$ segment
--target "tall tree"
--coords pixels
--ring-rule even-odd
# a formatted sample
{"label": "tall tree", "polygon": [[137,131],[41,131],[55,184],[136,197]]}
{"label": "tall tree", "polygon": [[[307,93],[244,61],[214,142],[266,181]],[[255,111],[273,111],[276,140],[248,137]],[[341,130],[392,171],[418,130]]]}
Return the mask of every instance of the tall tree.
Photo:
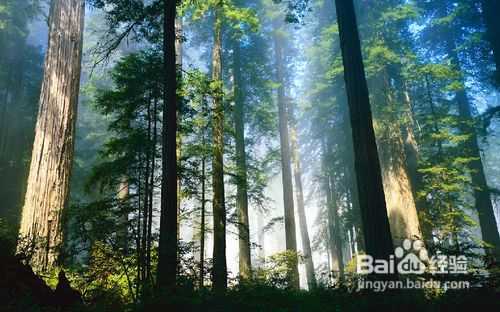
{"label": "tall tree", "polygon": [[235,140],[236,144],[237,198],[237,202],[239,245],[239,272],[242,279],[248,279],[251,275],[251,262],[250,239],[248,207],[248,191],[247,164],[245,142],[244,106],[243,87],[241,79],[240,43],[238,37],[234,42],[233,59],[234,89],[234,100],[235,104],[234,111]]}
{"label": "tall tree", "polygon": [[165,76],[164,81],[163,112],[163,126],[162,135],[163,139],[162,162],[161,214],[160,221],[160,234],[157,276],[158,286],[173,289],[176,283],[177,267],[177,231],[178,225],[177,221],[178,217],[177,208],[177,153],[176,149],[177,127],[177,84],[176,51],[175,47],[176,39],[176,31],[175,27],[176,13],[176,0],[167,0],[164,2],[163,21],[163,42],[164,64]]}
{"label": "tall tree", "polygon": [[[182,81],[183,54],[183,25],[182,16],[177,16],[175,21],[176,37],[175,43],[176,59],[176,64],[179,75],[180,73],[180,78]],[[182,168],[181,160],[182,156],[182,133],[179,128],[177,132],[176,145],[177,143],[176,151],[176,155],[178,164],[178,168]],[[177,202],[176,206],[178,216],[180,215],[182,196],[182,174],[177,174]],[[182,122],[182,101],[180,101],[179,106],[180,106],[177,112],[177,124],[179,127]],[[180,221],[179,216],[177,222],[178,222],[177,235],[179,240],[180,228]]]}
{"label": "tall tree", "polygon": [[[487,182],[481,155],[481,150],[478,143],[478,138],[474,124],[471,105],[466,92],[465,85],[465,81],[462,75],[459,73],[461,86],[457,91],[455,95],[455,99],[458,106],[458,112],[462,121],[460,125],[461,132],[469,137],[464,144],[465,150],[465,156],[474,158],[468,164],[470,171],[473,189],[474,189],[475,207],[477,211],[483,240],[488,244],[487,251],[496,261],[500,261],[500,235],[498,229],[493,206],[490,195],[490,189]],[[453,37],[449,37],[448,44],[448,52],[452,63],[456,68],[460,70],[460,62],[458,54],[456,51],[457,47]]]}
{"label": "tall tree", "polygon": [[316,281],[312,256],[312,252],[311,248],[306,216],[302,180],[302,172],[297,129],[297,121],[295,117],[294,102],[288,102],[289,115],[290,121],[290,131],[291,149],[293,165],[294,183],[295,181],[297,209],[299,221],[299,225],[301,236],[303,255],[305,259],[306,277],[309,290],[316,288]]}
{"label": "tall tree", "polygon": [[381,166],[385,197],[392,237],[396,245],[400,245],[404,239],[421,237],[420,228],[414,196],[415,191],[412,186],[410,178],[405,148],[406,139],[403,130],[408,129],[407,133],[411,133],[411,129],[408,125],[409,106],[403,101],[405,60],[411,59],[412,53],[408,46],[409,28],[412,19],[416,14],[412,6],[404,3],[399,0],[376,1],[371,7],[366,9],[360,17],[360,24],[366,39],[364,49],[366,57],[368,85],[372,95],[371,100],[373,115],[375,122],[375,134],[377,139],[379,156]]}
{"label": "tall tree", "polygon": [[[284,42],[283,34],[280,32],[281,28],[276,27],[274,33],[274,47],[276,74],[276,80],[279,85],[277,91],[277,98],[279,126],[282,176],[285,226],[286,246],[286,250],[295,253],[297,252],[295,216],[294,208],[291,163],[291,158],[289,134],[288,123],[288,115],[285,92],[284,53]],[[288,270],[288,280],[292,288],[300,288],[299,281],[298,263],[294,263]]]}
{"label": "tall tree", "polygon": [[[38,115],[27,189],[22,215],[20,231],[20,236],[26,238],[29,243],[35,243],[37,248],[34,252],[32,263],[38,269],[43,270],[55,264],[58,257],[58,249],[62,241],[61,214],[67,203],[73,156],[76,115],[79,91],[83,40],[84,10],[84,2],[80,0],[54,0],[51,4],[49,20],[49,41],[45,61],[44,76],[40,98],[40,105]],[[21,244],[17,250],[22,251]]]}
{"label": "tall tree", "polygon": [[212,54],[212,62],[213,104],[213,162],[212,166],[213,192],[213,225],[214,229],[213,264],[213,287],[216,292],[222,292],[226,290],[227,286],[226,240],[226,214],[224,188],[224,169],[223,164],[224,142],[224,108],[223,97],[222,74],[222,41],[223,5],[222,1],[217,1],[214,7],[215,20],[214,21],[214,40]]}
{"label": "tall tree", "polygon": [[421,37],[434,45],[431,56],[447,57],[453,70],[456,71],[453,91],[455,96],[456,109],[459,119],[457,128],[466,139],[461,141],[461,156],[467,160],[466,165],[470,172],[471,184],[475,199],[475,207],[477,211],[483,240],[489,245],[488,254],[497,260],[500,255],[500,238],[493,208],[490,191],[484,170],[481,152],[478,141],[478,137],[474,123],[474,117],[472,113],[473,106],[467,93],[467,77],[471,66],[478,66],[475,59],[460,49],[461,45],[468,40],[471,35],[465,32],[465,27],[470,23],[469,17],[474,11],[470,12],[470,3],[464,3],[452,1],[436,1],[420,5],[427,10],[424,11],[443,22],[429,24]]}
{"label": "tall tree", "polygon": [[393,246],[386,205],[379,160],[372,119],[369,96],[361,50],[354,5],[352,0],[335,0],[336,5],[341,47],[344,67],[344,74],[351,122],[357,183],[359,192],[359,201],[363,224],[366,252],[377,259],[388,259],[393,251]]}

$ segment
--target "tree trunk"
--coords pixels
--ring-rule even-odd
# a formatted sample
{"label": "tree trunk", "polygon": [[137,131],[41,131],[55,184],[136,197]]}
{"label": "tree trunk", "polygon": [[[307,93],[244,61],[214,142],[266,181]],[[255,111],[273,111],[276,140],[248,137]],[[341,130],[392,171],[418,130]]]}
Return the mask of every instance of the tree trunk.
{"label": "tree trunk", "polygon": [[498,17],[500,10],[500,1],[496,0],[482,0],[482,5],[483,17],[486,25],[487,33],[487,39],[490,43],[493,51],[493,55],[496,66],[496,70],[494,78],[498,86],[500,87],[500,21]]}
{"label": "tree trunk", "polygon": [[469,164],[474,192],[475,202],[475,206],[478,213],[482,236],[483,240],[490,245],[491,249],[486,251],[500,261],[500,239],[497,225],[488,187],[483,165],[477,136],[474,127],[470,125],[473,121],[473,119],[470,108],[470,104],[464,90],[457,92],[456,99],[458,103],[460,116],[463,120],[462,131],[465,134],[469,134],[470,136],[466,144],[467,156],[475,158]]}
{"label": "tree trunk", "polygon": [[[290,147],[289,143],[288,122],[288,116],[285,99],[285,84],[283,60],[283,43],[280,34],[274,33],[275,48],[276,76],[279,86],[277,92],[277,98],[279,113],[279,122],[280,142],[281,156],[282,176],[285,224],[286,246],[286,250],[290,252],[297,253],[295,218],[293,196]],[[291,287],[296,289],[300,288],[299,280],[298,263],[289,268],[288,279]]]}
{"label": "tree trunk", "polygon": [[235,103],[234,112],[236,150],[236,168],[237,198],[236,202],[238,217],[239,243],[239,274],[242,279],[247,279],[251,277],[251,261],[250,238],[249,227],[248,204],[248,194],[247,167],[245,146],[244,123],[244,98],[242,90],[241,75],[240,52],[239,41],[235,41],[233,58],[234,84],[234,99]]}
{"label": "tree trunk", "polygon": [[376,259],[388,259],[393,252],[393,246],[385,200],[383,185],[372,119],[369,96],[362,57],[354,7],[352,0],[335,0],[336,4],[341,47],[344,67],[344,75],[348,100],[352,130],[355,165],[359,197],[359,201],[363,224],[366,252]]}
{"label": "tree trunk", "polygon": [[[417,212],[417,217],[421,213],[426,211],[427,207],[425,199],[417,194],[423,188],[423,175],[418,170],[418,166],[420,155],[419,147],[415,133],[415,129],[418,129],[418,124],[414,117],[410,94],[409,95],[407,83],[403,83],[403,98],[406,108],[406,112],[408,115],[408,122],[401,126],[403,138],[404,148],[406,162],[405,162],[413,196]],[[427,242],[432,242],[432,229],[430,229],[421,223],[421,217],[419,219],[421,235],[422,235],[421,239]]]}
{"label": "tree trunk", "polygon": [[316,281],[313,262],[307,223],[307,217],[306,219],[302,179],[302,173],[300,156],[297,131],[297,122],[294,113],[294,104],[290,102],[288,103],[290,123],[292,159],[293,162],[294,178],[296,190],[296,198],[302,244],[303,254],[305,261],[306,277],[309,290],[316,288]]}
{"label": "tree trunk", "polygon": [[[482,237],[483,241],[490,245],[485,251],[496,261],[500,261],[500,237],[490,196],[490,192],[485,175],[476,131],[473,125],[474,121],[471,110],[471,106],[465,90],[465,82],[462,76],[461,81],[463,88],[457,91],[455,99],[457,102],[459,115],[462,120],[460,125],[460,129],[463,134],[470,135],[465,144],[465,156],[475,158],[468,164],[470,171],[475,200],[475,207],[478,214]],[[459,70],[461,70],[459,57],[456,51],[456,46],[454,40],[450,37],[448,44],[448,51],[453,65]]]}
{"label": "tree trunk", "polygon": [[[182,17],[178,16],[175,20],[176,38],[175,42],[176,60],[177,69],[180,73],[181,78],[182,77],[183,55],[182,45],[183,39],[183,28]],[[182,198],[182,179],[181,175],[177,175],[177,202],[176,204],[178,217],[180,215],[181,204]],[[182,154],[182,132],[177,128],[177,147],[176,151],[177,155],[178,168],[182,168],[181,160]],[[182,117],[182,101],[179,102],[179,108],[177,111],[177,122],[179,126],[181,123]],[[178,218],[177,237],[178,241],[180,238],[180,218]]]}
{"label": "tree trunk", "polygon": [[412,186],[408,172],[405,146],[402,129],[404,125],[399,114],[383,111],[387,107],[393,107],[394,111],[398,110],[395,106],[400,105],[393,93],[389,80],[390,78],[387,70],[376,78],[373,84],[376,91],[376,104],[374,110],[374,118],[379,121],[375,132],[378,139],[379,145],[378,153],[380,161],[382,174],[385,198],[393,242],[396,246],[400,246],[405,239],[416,239],[422,237],[416,207]]}
{"label": "tree trunk", "polygon": [[142,213],[143,214],[142,218],[143,222],[142,227],[141,258],[140,260],[142,264],[141,276],[141,280],[143,284],[143,296],[145,295],[144,291],[146,291],[147,287],[146,283],[148,278],[147,274],[148,270],[147,255],[148,222],[149,218],[150,192],[151,187],[150,182],[151,161],[150,147],[152,130],[151,107],[151,99],[149,97],[147,107],[147,117],[146,115],[147,123],[147,140],[145,152],[145,170],[143,180],[144,178],[144,203]]}
{"label": "tree trunk", "polygon": [[258,251],[257,255],[258,261],[258,266],[262,268],[265,266],[265,246],[264,217],[262,211],[257,211],[257,237]]}
{"label": "tree trunk", "polygon": [[328,192],[330,192],[330,202],[328,206],[328,215],[330,239],[331,242],[335,248],[335,252],[337,260],[339,273],[339,281],[344,281],[344,272],[343,249],[343,241],[341,235],[341,225],[339,211],[339,204],[338,206],[334,180],[333,182],[333,177],[329,176],[328,179]]}
{"label": "tree trunk", "polygon": [[117,234],[117,238],[118,244],[123,249],[123,253],[126,254],[128,249],[128,202],[130,193],[129,192],[129,184],[127,176],[123,176],[118,187],[118,192],[117,197],[119,201],[120,207],[120,213],[119,220],[120,228]]}
{"label": "tree trunk", "polygon": [[338,204],[334,186],[334,181],[331,175],[331,169],[328,164],[330,149],[331,147],[325,142],[322,147],[323,156],[322,157],[323,185],[323,190],[326,196],[327,221],[328,229],[328,242],[327,246],[329,249],[329,253],[331,261],[331,271],[334,272],[338,269],[338,278],[341,282],[344,278],[343,247],[340,231],[340,222],[338,210]]}
{"label": "tree trunk", "polygon": [[[199,285],[200,289],[204,287],[204,279],[205,269],[204,265],[205,257],[205,228],[206,200],[206,159],[204,155],[202,159],[201,169],[202,173],[201,178],[201,211],[200,234],[200,265],[199,269],[200,273],[199,278]],[[203,146],[205,143],[204,136],[203,138]]]}
{"label": "tree trunk", "polygon": [[162,158],[162,177],[161,200],[160,233],[158,256],[157,281],[159,287],[164,287],[169,290],[173,289],[176,283],[177,261],[177,230],[178,226],[177,219],[177,170],[176,147],[177,117],[177,98],[176,94],[177,82],[175,41],[176,39],[175,24],[176,10],[176,1],[165,1],[164,8],[164,36],[163,40],[164,58],[164,72],[165,70],[163,101]]}
{"label": "tree trunk", "polygon": [[155,182],[156,170],[156,149],[158,141],[158,129],[157,125],[158,117],[158,98],[155,97],[153,105],[153,135],[151,144],[151,172],[149,177],[150,181],[148,212],[149,217],[147,225],[147,242],[146,251],[147,275],[152,287],[152,277],[151,273],[152,269],[151,266],[152,262],[152,245],[153,241],[152,230],[153,213],[154,199]]}
{"label": "tree trunk", "polygon": [[213,217],[214,235],[213,258],[213,287],[216,292],[224,292],[227,288],[226,239],[226,211],[225,206],[224,183],[223,152],[224,154],[224,115],[222,75],[222,4],[220,1],[215,10],[214,35],[214,42],[212,58],[212,79],[216,86],[213,97],[214,102],[213,113],[213,168],[212,172],[213,176]]}
{"label": "tree trunk", "polygon": [[[84,13],[84,2],[80,0],[52,0],[49,22],[49,42],[45,62],[45,67],[38,115],[27,189],[22,215],[20,231],[20,236],[40,243],[32,258],[34,268],[43,270],[53,266],[56,262],[58,257],[58,249],[62,241],[62,235],[61,214],[67,203],[74,148],[74,138],[80,79],[83,35]],[[17,250],[22,252],[22,243]]]}

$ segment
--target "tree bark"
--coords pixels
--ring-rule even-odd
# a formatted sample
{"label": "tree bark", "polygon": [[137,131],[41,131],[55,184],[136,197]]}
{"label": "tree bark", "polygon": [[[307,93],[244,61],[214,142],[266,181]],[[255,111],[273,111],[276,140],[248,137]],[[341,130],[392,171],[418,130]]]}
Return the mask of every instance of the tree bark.
{"label": "tree bark", "polygon": [[176,15],[176,1],[172,0],[166,0],[164,6],[164,36],[163,40],[164,66],[163,120],[162,139],[163,143],[162,148],[162,176],[160,225],[159,254],[157,273],[157,282],[159,287],[163,287],[171,291],[176,286],[177,261],[177,232],[178,225],[177,221],[178,217],[177,212],[177,170],[176,147],[177,117],[177,96],[176,94],[177,82],[175,41],[176,41],[175,23]]}
{"label": "tree bark", "polygon": [[[277,92],[277,98],[278,106],[281,159],[284,209],[286,243],[286,250],[290,252],[297,253],[296,233],[293,193],[291,166],[291,159],[289,138],[288,125],[288,114],[286,106],[285,91],[285,84],[283,58],[283,43],[280,34],[274,33],[274,39],[275,47],[276,77],[279,84]],[[288,279],[291,287],[296,289],[300,288],[299,280],[298,263],[289,268]]]}
{"label": "tree bark", "polygon": [[[403,94],[403,98],[406,108],[406,112],[408,115],[408,122],[401,126],[404,144],[404,150],[406,158],[406,162],[405,162],[413,196],[417,212],[417,217],[421,213],[426,211],[427,207],[425,199],[417,193],[423,188],[423,175],[418,170],[418,165],[420,157],[420,151],[415,133],[415,129],[418,129],[418,124],[414,117],[410,94],[409,93],[407,84],[404,81],[402,88],[404,89]],[[427,227],[421,222],[421,218],[419,218],[420,228],[422,239],[427,242],[432,242],[432,230]]]}
{"label": "tree bark", "polygon": [[214,102],[213,113],[213,168],[212,172],[213,184],[213,217],[214,235],[213,258],[213,275],[212,279],[214,291],[219,292],[224,292],[227,288],[226,239],[226,211],[225,206],[224,183],[223,152],[224,154],[224,109],[223,98],[222,73],[222,2],[219,2],[215,9],[214,36],[214,43],[212,55],[212,78],[215,88],[213,98]]}
{"label": "tree bark", "polygon": [[311,249],[306,216],[302,181],[302,172],[297,131],[297,122],[294,113],[294,104],[289,102],[288,109],[289,107],[290,128],[291,136],[290,134],[293,167],[296,192],[297,211],[298,213],[302,244],[303,254],[305,261],[306,277],[309,290],[316,288],[316,281]]}
{"label": "tree bark", "polygon": [[[58,249],[62,241],[62,234],[61,215],[65,206],[67,205],[75,139],[75,127],[80,81],[84,18],[84,2],[80,0],[53,0],[51,6],[49,21],[49,41],[45,61],[44,77],[42,86],[41,95],[27,189],[22,215],[20,231],[20,236],[36,242],[41,242],[33,256],[32,262],[36,269],[44,270],[56,263],[58,256]],[[22,243],[17,250],[22,251]]]}
{"label": "tree bark", "polygon": [[388,259],[393,252],[393,245],[388,218],[379,160],[372,119],[369,96],[363,62],[354,6],[352,0],[335,0],[336,4],[341,47],[344,67],[344,73],[352,130],[355,165],[359,197],[359,201],[363,224],[366,252],[376,259]]}
{"label": "tree bark", "polygon": [[242,89],[240,55],[240,44],[238,40],[234,44],[233,60],[234,84],[234,99],[235,103],[234,112],[235,136],[236,148],[236,171],[237,197],[236,202],[238,217],[239,243],[239,274],[242,279],[247,279],[251,277],[251,261],[250,238],[249,226],[248,205],[248,193],[247,170],[247,166],[245,146],[244,121],[244,98]]}
{"label": "tree bark", "polygon": [[378,153],[380,161],[382,174],[385,198],[393,242],[396,246],[400,246],[405,239],[416,239],[422,237],[412,186],[408,171],[405,145],[402,129],[404,126],[400,115],[396,113],[384,111],[384,107],[394,107],[394,111],[397,111],[396,105],[400,105],[393,91],[389,81],[390,77],[387,68],[384,72],[375,78],[374,85],[378,91],[375,97],[376,104],[374,110],[374,118],[379,121],[375,132],[379,143]]}

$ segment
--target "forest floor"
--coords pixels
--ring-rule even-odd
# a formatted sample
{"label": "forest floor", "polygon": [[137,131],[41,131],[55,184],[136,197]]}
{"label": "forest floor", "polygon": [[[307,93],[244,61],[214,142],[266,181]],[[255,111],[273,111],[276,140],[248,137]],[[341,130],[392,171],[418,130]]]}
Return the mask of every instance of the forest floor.
{"label": "forest floor", "polygon": [[54,291],[26,265],[14,258],[2,257],[0,265],[0,311],[138,311],[226,312],[312,312],[365,311],[471,311],[479,309],[486,311],[500,311],[500,290],[498,286],[476,287],[464,290],[451,290],[445,291],[436,289],[385,291],[350,291],[346,288],[318,288],[312,291],[282,289],[274,286],[255,284],[230,288],[224,295],[217,295],[207,289],[197,291],[191,287],[179,287],[173,295],[164,295],[153,297],[140,303],[125,304],[111,294],[104,291],[92,298],[87,298],[83,304],[81,294],[71,288],[64,274],[59,274],[58,287]]}

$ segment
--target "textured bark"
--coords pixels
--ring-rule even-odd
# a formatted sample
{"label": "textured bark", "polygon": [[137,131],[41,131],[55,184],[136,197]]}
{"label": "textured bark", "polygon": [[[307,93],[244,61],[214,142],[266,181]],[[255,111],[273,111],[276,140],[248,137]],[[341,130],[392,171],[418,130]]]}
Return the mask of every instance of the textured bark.
{"label": "textured bark", "polygon": [[[382,110],[386,107],[393,107],[397,105],[396,100],[390,85],[388,72],[386,70],[374,83],[379,92],[376,97],[378,105],[375,105],[374,115],[377,121],[376,133],[378,140],[378,152],[381,166],[385,198],[393,242],[396,246],[400,246],[405,239],[416,239],[422,237],[412,186],[408,171],[403,129],[404,126],[399,115],[391,112],[387,113]],[[406,130],[407,136],[411,133]]]}
{"label": "textured bark", "polygon": [[493,51],[493,55],[496,66],[495,79],[498,87],[500,87],[500,19],[498,18],[500,13],[500,1],[496,0],[482,0],[482,8],[484,20],[486,25],[487,33],[487,39],[490,43]]}
{"label": "textured bark", "polygon": [[[422,189],[423,185],[423,175],[418,170],[418,165],[420,154],[418,143],[415,134],[415,129],[418,129],[418,123],[414,117],[411,99],[406,83],[403,84],[403,100],[407,109],[406,112],[408,115],[408,122],[401,127],[403,136],[405,156],[406,156],[406,162],[405,162],[415,204],[417,212],[417,215],[427,210],[426,199],[418,195],[418,191]],[[420,222],[420,230],[422,235],[421,239],[428,242],[432,241],[432,230],[430,230]]]}
{"label": "textured bark", "polygon": [[164,8],[164,33],[163,44],[165,80],[164,79],[163,120],[162,139],[163,143],[162,148],[162,177],[161,200],[160,232],[157,277],[158,286],[170,290],[174,288],[176,283],[177,263],[177,231],[178,226],[177,219],[177,170],[176,147],[177,117],[177,98],[176,94],[177,88],[176,56],[175,46],[176,34],[175,30],[176,4],[176,0],[165,1]]}
{"label": "textured bark", "polygon": [[250,238],[249,226],[248,205],[248,193],[247,170],[247,166],[245,146],[244,121],[244,98],[242,89],[241,74],[240,51],[239,40],[234,43],[233,61],[234,83],[234,99],[235,103],[234,112],[235,136],[236,146],[236,159],[237,175],[236,179],[237,187],[237,194],[236,205],[238,216],[239,244],[239,274],[242,279],[247,279],[251,277],[251,261]]}
{"label": "textured bark", "polygon": [[359,201],[363,224],[366,252],[377,259],[388,259],[393,251],[393,246],[385,200],[383,185],[372,119],[369,96],[361,52],[361,48],[354,7],[352,0],[335,0],[336,4],[341,46],[344,68],[344,75],[351,121],[356,175],[359,194]]}
{"label": "textured bark", "polygon": [[309,290],[316,288],[316,281],[313,262],[309,236],[305,211],[304,196],[303,191],[301,162],[298,142],[297,129],[297,124],[294,113],[294,103],[288,103],[290,123],[290,136],[292,155],[293,166],[295,186],[298,217],[299,217],[299,226],[301,235],[303,256],[305,260],[306,277]]}
{"label": "textured bark", "polygon": [[[44,76],[40,99],[40,105],[38,115],[27,189],[22,215],[20,230],[20,236],[36,243],[37,247],[33,256],[32,262],[36,269],[43,270],[54,265],[58,257],[58,249],[62,241],[61,215],[67,203],[74,148],[76,115],[78,101],[81,66],[84,14],[84,3],[80,0],[53,0],[51,6],[49,21],[49,40],[45,63]],[[17,250],[22,251],[22,243]]]}
{"label": "textured bark", "polygon": [[220,1],[215,10],[214,35],[214,43],[212,55],[212,79],[217,85],[215,92],[213,96],[214,101],[213,114],[213,162],[212,166],[213,190],[213,217],[214,235],[213,258],[213,287],[216,292],[224,292],[227,288],[226,239],[226,211],[225,206],[224,183],[223,155],[224,151],[224,109],[222,91],[222,4]]}
{"label": "textured bark", "polygon": [[[283,39],[279,37],[281,35],[274,33],[276,72],[276,78],[279,85],[277,92],[277,96],[279,120],[280,144],[281,156],[282,176],[285,226],[286,244],[286,250],[295,253],[297,252],[295,218],[293,196],[291,165],[291,159],[288,126],[288,115],[285,94],[285,86],[283,58]],[[300,287],[299,280],[298,264],[290,268],[288,274],[288,280],[291,287],[297,289]]]}
{"label": "textured bark", "polygon": [[381,156],[381,165],[385,197],[390,225],[393,241],[396,246],[400,246],[403,240],[409,238],[414,239],[422,237],[413,192],[405,162],[405,154],[402,136],[392,137],[393,142],[387,142],[381,149],[380,158]]}

